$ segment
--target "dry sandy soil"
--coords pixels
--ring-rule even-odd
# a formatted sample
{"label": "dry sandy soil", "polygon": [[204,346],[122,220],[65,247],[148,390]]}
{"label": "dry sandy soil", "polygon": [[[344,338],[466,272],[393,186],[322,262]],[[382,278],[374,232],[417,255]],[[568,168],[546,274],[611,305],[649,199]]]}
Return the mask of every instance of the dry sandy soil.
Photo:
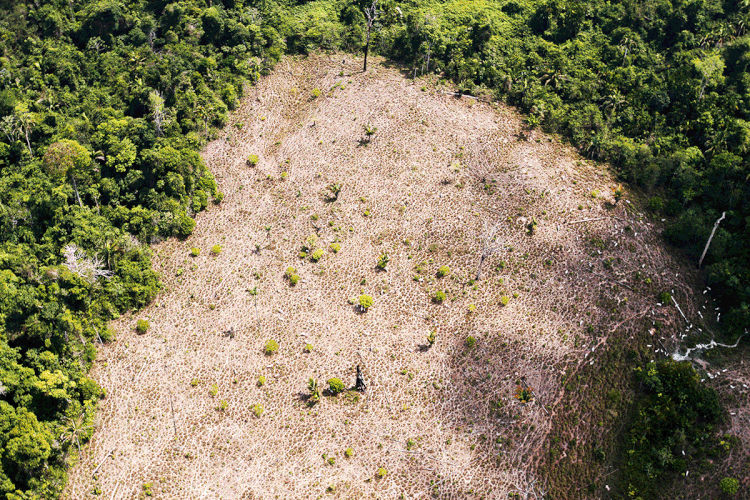
{"label": "dry sandy soil", "polygon": [[[161,499],[372,498],[506,498],[515,491],[531,498],[546,486],[537,471],[551,427],[563,412],[564,380],[592,362],[614,333],[626,338],[656,317],[666,324],[663,343],[684,326],[675,309],[631,291],[635,272],[651,278],[654,291],[671,290],[688,315],[694,306],[686,271],[659,246],[657,229],[625,200],[614,207],[612,180],[602,167],[585,161],[557,139],[525,130],[519,115],[505,105],[449,96],[436,80],[410,81],[396,69],[377,62],[366,75],[348,55],[346,63],[324,57],[286,60],[247,94],[218,139],[209,144],[203,155],[226,199],[198,216],[195,233],[185,241],[171,240],[154,246],[155,266],[163,274],[166,290],[148,308],[114,322],[118,340],[102,348],[92,375],[106,390],[95,434],[72,473],[65,498],[132,499],[150,494]],[[356,366],[361,365],[368,387],[366,392],[326,395],[313,407],[305,399],[308,378],[316,378],[322,389],[333,376],[353,387]],[[498,252],[484,262],[482,280],[475,282],[485,228],[496,226]],[[318,263],[298,255],[311,234],[325,254]],[[364,314],[349,302],[363,293],[371,294],[375,304]],[[537,398],[525,405],[514,396],[525,380]],[[326,188],[334,182],[343,185],[337,201],[326,200]],[[133,326],[140,317],[151,322],[148,333],[137,336]],[[302,279],[293,287],[283,274],[290,265]],[[385,272],[376,269],[377,258],[386,251],[390,259]],[[280,344],[273,356],[262,352],[269,338]],[[442,304],[430,300],[438,289],[448,294]],[[367,144],[363,124],[378,128]],[[436,345],[426,348],[429,331],[436,331]],[[245,161],[253,153],[261,159],[254,168]],[[436,276],[442,265],[451,267],[447,277]],[[525,227],[534,219],[538,224],[532,235]],[[589,434],[581,432],[578,446],[585,446]]]}

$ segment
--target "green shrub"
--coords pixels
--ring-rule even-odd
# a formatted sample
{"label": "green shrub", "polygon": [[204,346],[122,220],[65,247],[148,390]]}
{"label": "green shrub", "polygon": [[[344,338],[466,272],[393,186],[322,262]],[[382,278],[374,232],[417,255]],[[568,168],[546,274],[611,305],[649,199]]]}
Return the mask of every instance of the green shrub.
{"label": "green shrub", "polygon": [[192,247],[191,250],[191,255],[192,257],[196,257],[200,255],[200,249],[195,247]]}
{"label": "green shrub", "polygon": [[739,482],[736,478],[726,477],[720,481],[720,488],[724,494],[730,496],[734,496],[739,490]]}
{"label": "green shrub", "polygon": [[260,418],[263,414],[264,412],[264,408],[261,404],[256,404],[251,407],[251,409],[253,413],[256,418]]}
{"label": "green shrub", "polygon": [[149,323],[148,321],[143,319],[139,319],[136,323],[136,332],[139,334],[145,334],[149,328]]}
{"label": "green shrub", "polygon": [[330,249],[331,249],[333,253],[337,253],[340,251],[341,247],[342,246],[338,243],[333,243],[330,245]]}
{"label": "green shrub", "polygon": [[258,387],[262,387],[266,382],[266,377],[261,375],[261,376],[258,377],[257,381],[257,385]]}
{"label": "green shrub", "polygon": [[445,265],[439,268],[437,272],[437,276],[441,278],[449,274],[450,274],[450,270],[449,266]]}
{"label": "green shrub", "polygon": [[317,262],[318,261],[322,258],[324,254],[324,250],[320,248],[314,251],[310,257],[313,262]]}
{"label": "green shrub", "polygon": [[476,339],[472,336],[468,336],[465,342],[468,348],[472,348],[474,347],[476,343]]}
{"label": "green shrub", "polygon": [[217,255],[221,253],[222,249],[222,248],[220,245],[216,244],[217,245],[213,245],[211,249],[211,253],[214,255]]}
{"label": "green shrub", "polygon": [[665,291],[666,292],[661,292],[657,297],[659,302],[663,304],[667,304],[670,303],[671,299],[671,295],[670,293]]}
{"label": "green shrub", "polygon": [[364,310],[366,310],[370,308],[373,304],[373,299],[370,295],[364,294],[363,294],[359,296],[359,306]]}
{"label": "green shrub", "polygon": [[430,346],[434,345],[434,344],[436,341],[436,332],[435,330],[431,330],[428,335],[427,338],[427,340]]}
{"label": "green shrub", "polygon": [[314,348],[312,344],[308,343],[307,343],[304,348],[304,351],[308,353],[310,353],[312,352]]}
{"label": "green shrub", "polygon": [[212,397],[214,397],[218,394],[219,390],[219,388],[217,384],[212,384],[212,385],[210,388],[209,392]]}
{"label": "green shrub", "polygon": [[382,270],[386,270],[388,262],[389,262],[389,257],[387,253],[383,252],[380,256],[376,265],[377,268]]}
{"label": "green shrub", "polygon": [[353,456],[353,449],[350,447],[346,449],[344,453],[347,458],[349,458]]}
{"label": "green shrub", "polygon": [[301,276],[294,274],[288,279],[290,279],[290,283],[293,287],[294,286],[299,282]]}
{"label": "green shrub", "polygon": [[438,303],[442,303],[447,297],[444,291],[438,291],[434,293],[432,298],[433,302]]}
{"label": "green shrub", "polygon": [[344,391],[345,387],[341,379],[337,378],[332,378],[327,380],[327,383],[329,387],[329,391],[334,395]]}
{"label": "green shrub", "polygon": [[317,87],[313,89],[311,95],[313,99],[317,99],[321,94],[321,90]]}
{"label": "green shrub", "polygon": [[253,167],[257,165],[259,161],[259,157],[255,154],[251,154],[248,158],[247,163],[249,166]]}
{"label": "green shrub", "polygon": [[295,268],[290,266],[289,268],[288,266],[285,272],[285,277],[290,278],[291,278],[292,275],[296,274],[296,270]]}
{"label": "green shrub", "polygon": [[[633,412],[634,418],[623,442],[627,443],[624,454],[625,460],[622,470],[623,484],[629,484],[635,495],[644,498],[656,498],[661,490],[661,478],[671,471],[684,471],[688,460],[698,460],[716,446],[716,424],[720,421],[722,410],[715,390],[700,383],[701,377],[690,364],[666,360],[657,362],[652,362],[636,369],[636,376],[642,388]],[[676,446],[675,443],[695,443],[695,446]]]}
{"label": "green shrub", "polygon": [[320,392],[318,386],[317,380],[313,378],[309,378],[308,383],[308,390],[310,394],[308,401],[308,405],[313,405],[320,401]]}
{"label": "green shrub", "polygon": [[218,408],[220,411],[224,411],[226,410],[228,406],[228,402],[225,400],[221,400],[219,404]]}
{"label": "green shrub", "polygon": [[385,468],[381,467],[377,470],[376,476],[379,480],[380,479],[384,478],[387,474],[388,472]]}
{"label": "green shrub", "polygon": [[509,303],[509,299],[507,296],[503,295],[500,299],[500,303],[504,306],[505,306]]}
{"label": "green shrub", "polygon": [[657,212],[657,213],[662,211],[664,207],[664,203],[661,197],[653,197],[649,199],[648,204],[648,209],[652,211],[653,212]]}
{"label": "green shrub", "polygon": [[279,347],[279,345],[275,340],[269,339],[266,343],[264,347],[264,351],[266,355],[272,355],[276,353]]}

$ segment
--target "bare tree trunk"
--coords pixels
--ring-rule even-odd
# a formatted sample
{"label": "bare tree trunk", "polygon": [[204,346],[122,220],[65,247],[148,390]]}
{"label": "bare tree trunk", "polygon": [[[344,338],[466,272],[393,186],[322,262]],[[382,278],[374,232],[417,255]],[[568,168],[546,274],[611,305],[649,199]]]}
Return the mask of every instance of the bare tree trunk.
{"label": "bare tree trunk", "polygon": [[364,65],[363,72],[366,72],[367,68],[367,60],[369,51],[369,47],[372,27],[377,18],[377,0],[374,0],[371,6],[363,10],[365,15],[367,26],[367,36],[364,54]]}
{"label": "bare tree trunk", "polygon": [[371,28],[369,22],[368,24],[368,28],[366,44],[364,52],[364,65],[363,72],[366,72],[367,68],[367,60],[368,56],[370,39],[371,33]]}
{"label": "bare tree trunk", "polygon": [[33,151],[31,146],[30,144],[29,131],[27,127],[24,127],[24,134],[28,149],[32,158],[34,157]]}
{"label": "bare tree trunk", "polygon": [[709,238],[699,261],[698,268],[700,268],[708,249],[714,235],[720,223],[725,217],[725,212],[723,212],[722,215],[715,223]]}
{"label": "bare tree trunk", "polygon": [[476,278],[475,281],[479,281],[481,278],[481,273],[484,260],[485,262],[486,257],[487,256],[483,254],[481,257],[477,272]]}
{"label": "bare tree trunk", "polygon": [[75,179],[73,175],[71,175],[71,178],[74,189],[76,196],[76,198],[81,209],[83,206],[80,198],[79,193],[77,189],[77,185]]}

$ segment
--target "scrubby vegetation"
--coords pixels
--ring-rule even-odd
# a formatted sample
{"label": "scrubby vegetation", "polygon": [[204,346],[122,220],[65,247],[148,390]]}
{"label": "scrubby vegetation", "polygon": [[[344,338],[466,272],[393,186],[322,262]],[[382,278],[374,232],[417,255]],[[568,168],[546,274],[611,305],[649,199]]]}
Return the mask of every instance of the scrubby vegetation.
{"label": "scrubby vegetation", "polygon": [[638,369],[637,376],[643,387],[643,392],[637,404],[636,414],[626,441],[624,452],[624,484],[631,495],[643,498],[654,498],[663,488],[662,480],[671,473],[684,473],[690,460],[702,457],[714,451],[718,444],[715,432],[723,414],[715,391],[702,385],[699,374],[687,363],[678,363],[671,361],[651,362],[643,369]]}

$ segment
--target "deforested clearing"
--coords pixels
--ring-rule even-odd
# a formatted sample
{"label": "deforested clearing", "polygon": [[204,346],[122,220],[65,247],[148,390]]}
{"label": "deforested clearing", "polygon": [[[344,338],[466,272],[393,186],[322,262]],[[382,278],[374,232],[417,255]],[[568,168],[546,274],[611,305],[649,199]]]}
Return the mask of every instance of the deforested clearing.
{"label": "deforested clearing", "polygon": [[[520,114],[502,104],[448,94],[452,89],[430,79],[414,81],[381,60],[364,75],[351,56],[287,59],[246,93],[237,111],[202,155],[225,196],[221,203],[198,215],[195,233],[185,240],[169,240],[153,246],[154,261],[167,287],[152,305],[113,324],[118,340],[102,347],[91,376],[106,390],[91,441],[71,475],[65,498],[94,498],[97,487],[108,498],[137,498],[145,492],[164,499],[337,498],[508,498],[509,493],[540,495],[550,480],[573,490],[616,474],[609,453],[628,399],[611,396],[629,391],[627,376],[619,371],[627,358],[652,359],[673,346],[672,335],[684,325],[675,307],[655,303],[657,292],[668,291],[688,316],[697,308],[692,270],[661,248],[658,224],[639,213],[636,200],[614,201],[615,184],[605,167],[585,160],[558,139],[525,127]],[[308,379],[316,379],[321,393],[318,404],[309,399]],[[327,380],[341,378],[347,391],[330,395]],[[353,391],[358,364],[368,389]],[[145,335],[135,331],[138,319],[149,321]],[[373,298],[366,311],[359,306],[361,294]],[[644,328],[659,320],[659,332]]]}

